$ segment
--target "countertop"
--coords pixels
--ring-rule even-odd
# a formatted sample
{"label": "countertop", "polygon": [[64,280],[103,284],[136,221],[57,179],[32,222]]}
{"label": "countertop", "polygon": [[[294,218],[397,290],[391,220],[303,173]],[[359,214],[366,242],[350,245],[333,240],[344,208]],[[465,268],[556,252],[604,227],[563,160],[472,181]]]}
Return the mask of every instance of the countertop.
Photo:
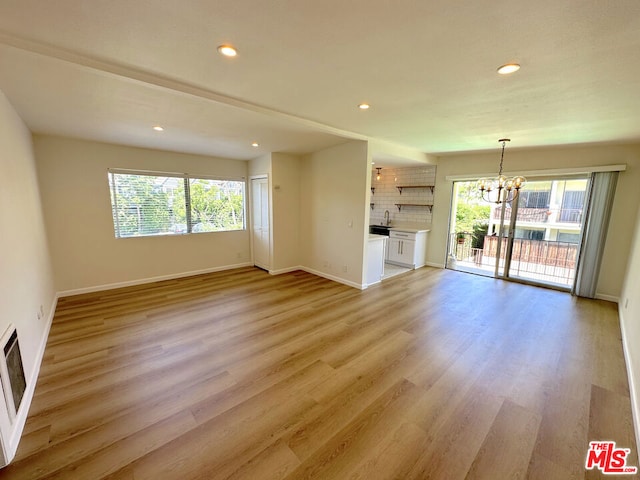
{"label": "countertop", "polygon": [[373,234],[369,234],[369,241],[376,240],[383,240],[389,238],[388,236],[384,235]]}
{"label": "countertop", "polygon": [[395,223],[392,225],[387,226],[385,225],[370,224],[370,227],[378,227],[387,228],[393,231],[398,231],[411,233],[428,232],[431,230],[431,225],[422,223],[414,223],[408,222],[406,223]]}
{"label": "countertop", "polygon": [[419,227],[400,227],[392,226],[389,231],[396,231],[412,233],[429,232],[431,228]]}

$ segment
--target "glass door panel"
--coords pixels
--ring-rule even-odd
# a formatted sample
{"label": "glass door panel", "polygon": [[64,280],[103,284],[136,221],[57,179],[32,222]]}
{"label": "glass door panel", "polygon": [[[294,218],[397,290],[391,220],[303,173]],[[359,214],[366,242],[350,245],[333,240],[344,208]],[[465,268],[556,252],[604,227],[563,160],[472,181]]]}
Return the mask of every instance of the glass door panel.
{"label": "glass door panel", "polygon": [[477,189],[477,181],[470,181],[466,182],[455,182],[452,199],[452,212],[449,233],[446,268],[489,276],[495,276],[495,252],[492,256],[492,246],[495,251],[495,245],[488,243],[486,239],[491,211],[491,206],[482,200]]}
{"label": "glass door panel", "polygon": [[503,204],[486,203],[478,195],[476,182],[454,182],[454,188],[447,257],[447,268],[484,275],[552,286],[570,290],[574,282],[589,184],[589,179],[572,177],[528,181],[515,202]]}
{"label": "glass door panel", "polygon": [[486,240],[492,247],[492,254],[496,257],[495,276],[505,278],[509,262],[510,239],[509,235],[510,231],[509,227],[512,216],[511,203],[495,204],[491,203],[492,214],[489,228],[490,236]]}
{"label": "glass door panel", "polygon": [[586,197],[589,182],[589,178],[571,178],[542,181],[529,181],[521,193],[516,205],[511,207],[512,213],[508,227],[508,231],[512,242],[507,253],[509,259],[506,277],[563,288],[571,289],[574,282],[583,225]]}

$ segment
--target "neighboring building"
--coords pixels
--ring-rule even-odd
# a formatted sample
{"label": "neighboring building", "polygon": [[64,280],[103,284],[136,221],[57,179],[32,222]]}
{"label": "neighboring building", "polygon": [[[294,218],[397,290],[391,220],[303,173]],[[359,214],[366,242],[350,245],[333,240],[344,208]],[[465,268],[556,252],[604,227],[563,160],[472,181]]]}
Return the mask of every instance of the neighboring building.
{"label": "neighboring building", "polygon": [[[544,181],[530,182],[520,194],[515,237],[521,239],[555,241],[573,243],[579,243],[588,183],[587,179]],[[501,220],[501,205],[492,204],[488,230],[489,234],[498,234]],[[505,212],[505,232],[508,232],[512,209],[508,203]]]}

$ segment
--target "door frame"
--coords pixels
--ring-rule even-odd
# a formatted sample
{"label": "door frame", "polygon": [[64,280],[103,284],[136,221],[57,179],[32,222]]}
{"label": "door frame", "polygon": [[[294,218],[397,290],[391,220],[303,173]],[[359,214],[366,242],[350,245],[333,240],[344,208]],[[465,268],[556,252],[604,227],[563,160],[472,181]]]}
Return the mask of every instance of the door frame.
{"label": "door frame", "polygon": [[[256,180],[267,179],[268,198],[269,234],[268,232],[269,242],[269,263],[267,271],[271,271],[273,267],[272,263],[273,261],[273,245],[272,214],[272,198],[271,179],[269,174],[265,173],[266,174],[258,174],[249,176],[249,197],[250,201],[249,208],[249,225],[250,241],[251,261],[252,265],[256,266],[255,263],[254,240],[253,209],[255,200],[253,197],[253,181]],[[259,266],[258,266],[258,268],[264,268]]]}
{"label": "door frame", "polygon": [[[579,264],[577,259],[576,261],[574,282],[570,285],[553,284],[521,277],[513,277],[510,273],[514,246],[519,203],[517,198],[511,205],[510,219],[505,220],[506,204],[502,203],[496,210],[500,212],[500,222],[493,225],[498,226],[495,265],[490,266],[494,273],[489,273],[485,276],[493,278],[542,287],[573,293],[575,289],[575,281],[578,277]],[[583,208],[586,213],[590,203],[591,176],[581,171],[558,171],[556,175],[548,173],[535,175],[528,172],[531,178],[531,182],[540,181],[554,181],[587,180],[586,194]],[[445,264],[445,268],[459,269],[449,266],[451,253],[454,249],[452,243],[451,224],[456,212],[456,182],[477,182],[477,178],[464,175],[447,177],[452,183],[447,231],[448,235]],[[581,252],[585,227],[585,220],[583,219],[580,232],[578,260]],[[482,273],[461,269],[462,272],[482,275]],[[502,251],[504,251],[504,261],[501,266],[501,259]]]}
{"label": "door frame", "polygon": [[[519,196],[511,204],[511,215],[508,225],[505,258],[501,274],[500,271],[500,261],[499,261],[501,241],[498,241],[497,248],[495,272],[494,278],[496,278],[529,285],[538,286],[573,293],[575,289],[575,280],[578,276],[579,263],[578,260],[581,254],[585,225],[585,219],[582,220],[580,231],[580,238],[578,242],[578,252],[575,269],[574,280],[572,284],[568,286],[537,281],[521,277],[514,277],[510,275],[510,271],[511,265],[519,205]],[[531,181],[552,181],[585,180],[587,181],[585,197],[583,207],[585,214],[589,207],[590,197],[589,193],[591,189],[592,180],[590,175],[578,174],[566,174],[564,175],[554,175],[534,177]],[[501,207],[501,221],[499,227],[498,239],[504,237],[506,203],[503,203]]]}

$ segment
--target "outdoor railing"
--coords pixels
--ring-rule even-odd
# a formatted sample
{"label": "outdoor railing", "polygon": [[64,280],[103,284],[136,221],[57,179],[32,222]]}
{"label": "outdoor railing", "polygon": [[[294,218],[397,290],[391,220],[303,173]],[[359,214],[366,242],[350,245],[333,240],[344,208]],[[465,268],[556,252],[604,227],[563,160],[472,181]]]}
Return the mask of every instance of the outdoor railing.
{"label": "outdoor railing", "polygon": [[[512,252],[510,276],[515,276],[539,281],[570,285],[574,277],[578,253],[578,245],[574,243],[542,240],[514,239]],[[507,249],[507,238],[494,236],[474,237],[471,233],[466,234],[452,234],[451,241],[450,255],[460,264],[489,271],[495,268],[498,241],[501,240],[500,263],[504,262]]]}
{"label": "outdoor railing", "polygon": [[576,209],[564,208],[559,211],[558,217],[558,221],[564,223],[581,223],[583,210],[581,209]]}
{"label": "outdoor railing", "polygon": [[[550,210],[549,208],[528,208],[518,207],[517,221],[542,223],[549,221],[555,221],[563,223],[581,223],[583,209],[567,208]],[[501,220],[501,209],[497,208],[493,210],[493,220]],[[508,207],[505,210],[505,220],[507,223],[511,220],[512,212],[512,208]],[[557,217],[553,214],[557,212]]]}
{"label": "outdoor railing", "polygon": [[453,233],[450,238],[451,252],[457,261],[463,261],[472,262],[478,264],[482,263],[482,254],[483,248],[477,248],[482,247],[483,237],[479,236],[474,239],[474,235],[470,233]]}
{"label": "outdoor railing", "polygon": [[[536,264],[558,266],[574,269],[577,261],[578,245],[574,243],[554,241],[519,239],[514,239],[512,255],[512,261],[518,261]],[[483,255],[489,257],[496,257],[498,236],[486,236],[484,240]],[[503,259],[506,252],[506,238],[502,238],[501,253]]]}
{"label": "outdoor railing", "polygon": [[[551,212],[546,208],[526,208],[522,207],[518,209],[517,219],[518,221],[537,222],[545,222]],[[501,219],[501,208],[496,208],[493,212],[493,217],[496,221]],[[510,221],[512,213],[512,208],[505,208],[505,221]]]}

